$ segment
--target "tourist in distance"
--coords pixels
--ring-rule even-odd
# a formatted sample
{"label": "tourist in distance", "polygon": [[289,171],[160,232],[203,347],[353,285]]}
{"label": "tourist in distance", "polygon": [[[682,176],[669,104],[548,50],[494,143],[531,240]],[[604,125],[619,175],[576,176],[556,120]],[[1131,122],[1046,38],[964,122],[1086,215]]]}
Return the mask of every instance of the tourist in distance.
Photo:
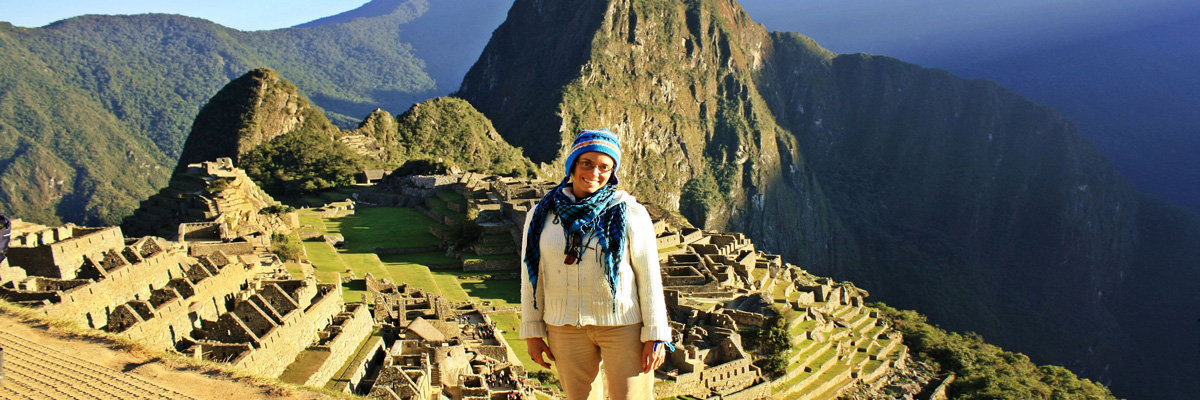
{"label": "tourist in distance", "polygon": [[529,354],[536,363],[548,368],[554,363],[564,392],[569,400],[601,397],[599,393],[590,393],[603,359],[608,399],[652,399],[653,372],[664,362],[671,338],[662,288],[655,232],[648,212],[632,195],[616,188],[621,158],[619,139],[607,129],[582,131],[576,138],[565,163],[567,176],[527,213],[523,245],[521,338],[527,341]]}

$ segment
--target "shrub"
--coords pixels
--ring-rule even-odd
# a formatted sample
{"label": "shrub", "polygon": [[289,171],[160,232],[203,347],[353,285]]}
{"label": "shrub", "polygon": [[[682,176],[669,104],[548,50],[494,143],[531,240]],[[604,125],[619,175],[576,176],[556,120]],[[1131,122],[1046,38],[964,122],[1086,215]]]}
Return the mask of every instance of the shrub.
{"label": "shrub", "polygon": [[302,245],[296,236],[277,233],[273,233],[271,237],[271,242],[272,252],[285,261],[292,261],[299,260],[303,255]]}

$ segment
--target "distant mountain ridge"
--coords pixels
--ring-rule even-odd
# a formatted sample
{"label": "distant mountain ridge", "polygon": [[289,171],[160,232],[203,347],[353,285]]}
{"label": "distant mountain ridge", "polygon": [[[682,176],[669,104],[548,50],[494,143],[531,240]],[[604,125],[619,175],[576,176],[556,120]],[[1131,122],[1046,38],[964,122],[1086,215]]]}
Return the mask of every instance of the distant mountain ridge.
{"label": "distant mountain ridge", "polygon": [[[353,128],[361,119],[380,106],[398,113],[420,101],[453,91],[470,61],[458,61],[458,78],[444,64],[457,62],[441,54],[476,52],[462,48],[473,43],[454,41],[457,36],[419,38],[405,27],[434,10],[435,18],[480,18],[469,14],[442,11],[444,2],[378,0],[364,5],[351,21],[259,32],[236,31],[204,20],[174,15],[86,16],[59,21],[40,28],[21,28],[0,22],[0,118],[0,194],[0,212],[43,223],[71,222],[114,224],[131,212],[137,201],[164,185],[192,122],[203,103],[225,83],[256,67],[272,67],[290,77],[342,128]],[[483,24],[457,24],[452,20],[441,22],[482,39],[491,28]],[[420,46],[424,54],[440,57],[440,64],[428,65],[416,55],[410,38],[434,41]],[[428,72],[436,66],[437,80]],[[421,21],[422,25],[439,25],[432,21]]]}
{"label": "distant mountain ridge", "polygon": [[[518,0],[465,80],[459,93],[492,119],[500,133],[541,163],[561,160],[575,130],[608,126],[621,136],[626,153],[621,182],[643,199],[680,210],[698,227],[745,232],[767,248],[812,270],[860,283],[883,301],[919,310],[949,329],[976,331],[1005,347],[1027,352],[1038,361],[1066,365],[1087,377],[1112,383],[1128,393],[1179,398],[1199,388],[1186,378],[1200,372],[1185,355],[1162,348],[1184,348],[1200,331],[1187,312],[1146,313],[1145,302],[1176,310],[1200,309],[1200,300],[1185,294],[1200,291],[1200,280],[1161,281],[1165,275],[1192,277],[1200,256],[1176,246],[1200,240],[1188,216],[1146,201],[1096,148],[1059,114],[986,80],[967,80],[886,57],[831,54],[803,35],[767,32],[734,3],[718,1],[598,0],[565,4]],[[1177,217],[1174,237],[1163,235],[1155,219]],[[1169,377],[1170,385],[1146,385],[1152,375]],[[1171,255],[1146,253],[1155,248]]]}
{"label": "distant mountain ridge", "polygon": [[[1200,62],[1200,4],[1184,2],[1127,2],[1090,13],[1079,5],[1048,3],[1040,5],[1009,0],[990,7],[976,4],[954,5],[948,1],[931,1],[909,7],[910,12],[945,6],[947,15],[928,29],[905,30],[916,22],[901,17],[878,21],[882,12],[869,2],[838,6],[830,2],[794,2],[783,0],[746,0],[741,3],[752,16],[772,30],[806,33],[840,51],[863,51],[895,57],[924,66],[944,69],[963,77],[991,79],[1036,102],[1052,106],[1073,123],[1140,189],[1200,213],[1200,140],[1200,80],[1193,67]],[[1034,15],[1018,20],[1013,10],[1044,9],[1062,7],[1061,14]],[[958,35],[947,34],[955,27],[967,26],[974,21],[984,26]],[[1123,17],[1113,15],[1114,10],[1138,9],[1144,11]],[[1065,21],[1067,26],[1045,26],[1046,21]],[[985,11],[994,6],[1000,15]],[[1003,35],[1005,25],[1012,34]]]}

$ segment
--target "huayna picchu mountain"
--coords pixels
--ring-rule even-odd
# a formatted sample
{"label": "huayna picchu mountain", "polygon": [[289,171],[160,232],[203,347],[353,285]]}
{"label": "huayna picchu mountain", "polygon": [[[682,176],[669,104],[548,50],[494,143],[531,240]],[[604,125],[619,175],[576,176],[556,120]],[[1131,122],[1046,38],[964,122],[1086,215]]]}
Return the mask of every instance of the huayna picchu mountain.
{"label": "huayna picchu mountain", "polygon": [[609,127],[625,144],[622,183],[640,198],[678,210],[700,227],[744,232],[763,246],[812,271],[854,281],[887,303],[921,311],[946,329],[975,331],[1007,348],[1028,353],[1036,361],[1064,365],[1084,376],[1112,385],[1117,394],[1150,398],[1182,398],[1199,391],[1196,341],[1200,336],[1196,243],[1200,243],[1200,225],[1195,216],[1151,200],[1137,192],[1074,126],[1054,112],[986,80],[968,80],[885,57],[861,54],[835,55],[796,33],[768,33],[731,0],[593,0],[568,3],[518,0],[457,93],[490,118],[503,136],[538,162],[560,162],[573,133],[582,128]]}
{"label": "huayna picchu mountain", "polygon": [[356,130],[340,130],[327,120],[324,112],[305,97],[296,86],[270,68],[252,70],[228,83],[201,110],[188,137],[170,184],[126,220],[125,228],[133,233],[169,235],[152,227],[142,227],[147,206],[157,212],[174,207],[163,204],[182,197],[177,193],[201,196],[204,188],[188,183],[193,180],[185,173],[193,164],[227,158],[231,165],[241,169],[262,188],[277,195],[294,196],[328,188],[353,185],[356,176],[368,169],[393,170],[412,160],[428,160],[458,167],[466,171],[522,176],[537,174],[536,166],[522,155],[522,150],[508,144],[485,117],[464,100],[455,98],[436,98],[415,105],[398,117],[378,108],[368,115]]}

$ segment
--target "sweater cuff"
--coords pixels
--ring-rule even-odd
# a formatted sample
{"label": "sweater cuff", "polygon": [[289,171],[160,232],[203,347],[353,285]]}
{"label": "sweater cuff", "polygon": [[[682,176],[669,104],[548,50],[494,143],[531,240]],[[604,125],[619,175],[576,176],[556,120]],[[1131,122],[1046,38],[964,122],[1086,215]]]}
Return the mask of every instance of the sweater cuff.
{"label": "sweater cuff", "polygon": [[642,342],[658,341],[671,342],[672,340],[671,329],[669,325],[644,325],[641,330],[640,338]]}
{"label": "sweater cuff", "polygon": [[544,321],[531,321],[527,322],[521,322],[519,336],[521,339],[536,338],[545,338],[547,335],[547,329]]}

